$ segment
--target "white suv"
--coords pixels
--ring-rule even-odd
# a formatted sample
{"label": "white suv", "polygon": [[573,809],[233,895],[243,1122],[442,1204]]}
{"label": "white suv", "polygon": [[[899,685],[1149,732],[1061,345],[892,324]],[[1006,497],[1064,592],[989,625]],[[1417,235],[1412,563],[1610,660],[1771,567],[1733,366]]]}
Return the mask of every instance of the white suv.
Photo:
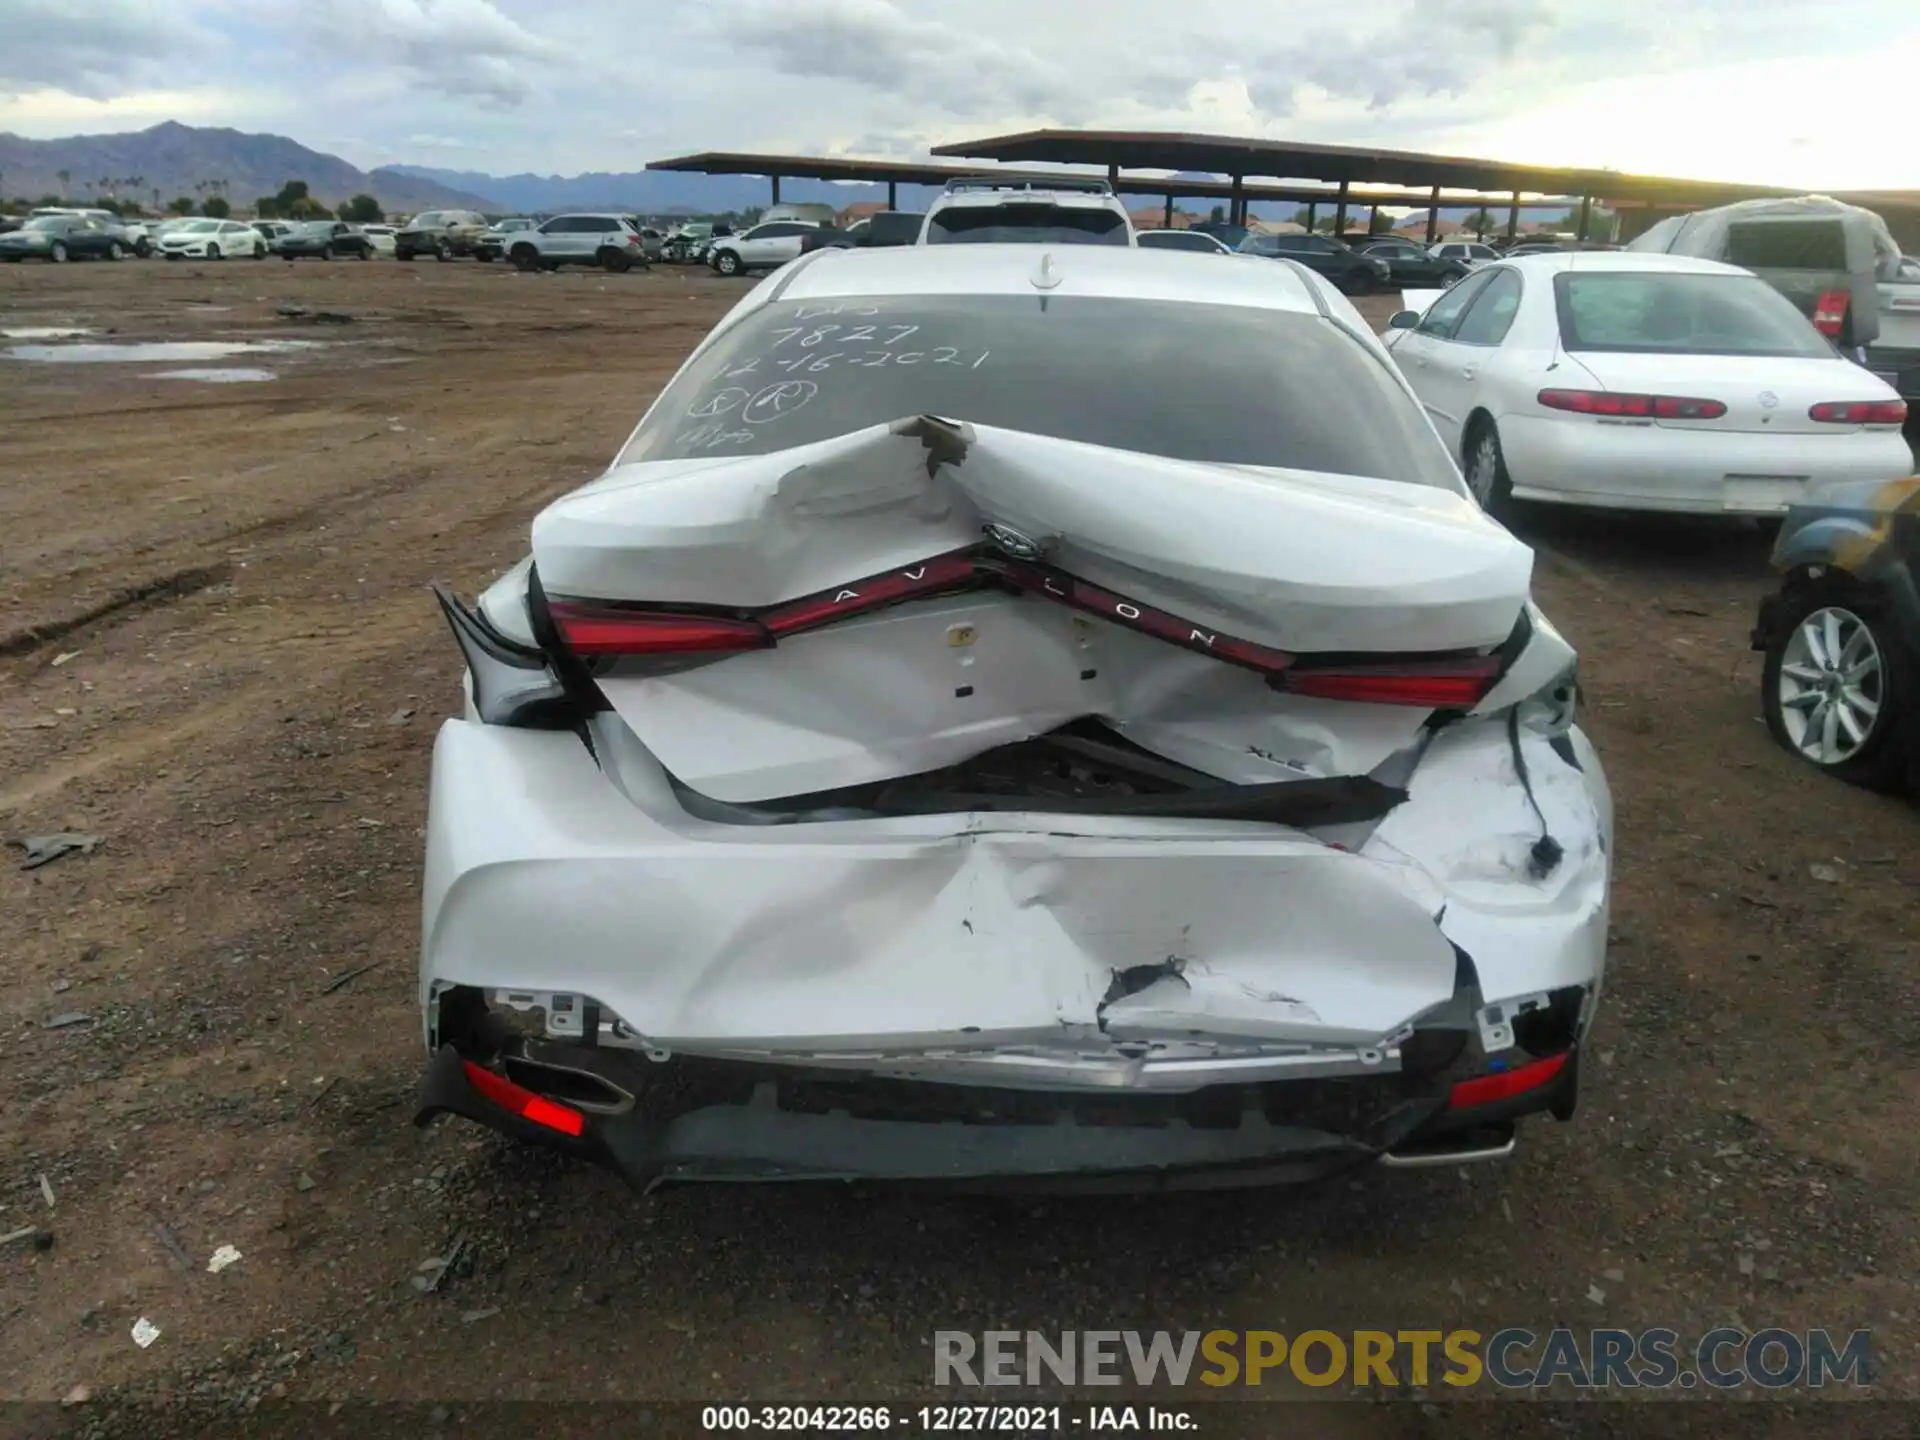
{"label": "white suv", "polygon": [[626,216],[607,213],[557,215],[533,229],[511,232],[506,238],[506,257],[521,270],[555,269],[566,263],[597,265],[609,271],[623,272],[637,265],[646,269],[649,261],[637,226]]}
{"label": "white suv", "polygon": [[952,180],[928,208],[920,233],[919,244],[990,243],[1086,244],[1136,246],[1135,233],[1126,209],[1105,181],[1067,177],[1040,187],[986,176]]}

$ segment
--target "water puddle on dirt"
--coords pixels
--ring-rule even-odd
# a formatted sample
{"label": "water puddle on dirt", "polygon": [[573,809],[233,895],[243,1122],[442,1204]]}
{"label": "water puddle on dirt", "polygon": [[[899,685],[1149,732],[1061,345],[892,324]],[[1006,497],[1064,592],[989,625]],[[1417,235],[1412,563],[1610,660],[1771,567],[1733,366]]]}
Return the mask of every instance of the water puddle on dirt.
{"label": "water puddle on dirt", "polygon": [[167,362],[188,363],[220,360],[247,354],[290,352],[316,348],[319,342],[287,340],[264,340],[260,341],[194,342],[87,343],[50,345],[14,345],[3,353],[9,358],[29,362],[57,364]]}
{"label": "water puddle on dirt", "polygon": [[159,380],[181,380],[208,383],[235,383],[272,381],[277,379],[276,373],[267,369],[248,367],[213,367],[209,368],[191,368],[153,373],[151,378]]}
{"label": "water puddle on dirt", "polygon": [[88,335],[93,333],[92,329],[71,327],[0,327],[0,338],[12,340],[58,340]]}

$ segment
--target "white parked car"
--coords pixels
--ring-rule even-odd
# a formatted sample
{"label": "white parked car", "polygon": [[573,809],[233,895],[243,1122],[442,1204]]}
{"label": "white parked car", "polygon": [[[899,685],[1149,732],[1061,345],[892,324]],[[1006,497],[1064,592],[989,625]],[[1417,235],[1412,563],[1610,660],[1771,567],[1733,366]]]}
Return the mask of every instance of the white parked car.
{"label": "white parked car", "polygon": [[464,706],[436,737],[426,832],[420,998],[430,1062],[418,1118],[451,1113],[620,1168],[637,1182],[814,1178],[1278,1181],[1369,1163],[1448,1164],[1506,1154],[1518,1116],[1573,1112],[1579,1047],[1600,992],[1607,936],[1611,804],[1600,763],[1574,720],[1574,654],[1529,599],[1532,552],[1475,505],[1412,395],[1348,300],[1303,268],[1109,247],[818,250],[744,296],[668,383],[604,474],[534,518],[530,554],[469,607],[438,592],[467,665]]}
{"label": "white parked car", "polygon": [[157,250],[165,259],[202,258],[210,260],[233,258],[265,259],[269,252],[269,239],[250,224],[231,220],[197,219],[168,230],[158,243]]}
{"label": "white parked car", "polygon": [[1176,250],[1215,255],[1228,255],[1235,253],[1222,242],[1207,232],[1188,229],[1157,229],[1137,232],[1136,241],[1140,248]]}
{"label": "white parked car", "polygon": [[743,233],[712,238],[703,253],[706,263],[723,276],[745,275],[754,270],[776,269],[801,255],[804,238],[820,229],[816,222],[804,220],[776,220],[755,225]]}
{"label": "white parked car", "polygon": [[1598,252],[1533,255],[1485,266],[1439,295],[1424,311],[1402,311],[1390,320],[1389,349],[1482,503],[1497,510],[1509,497],[1587,506],[1710,514],[1775,516],[1823,481],[1886,480],[1911,473],[1914,461],[1900,433],[1906,407],[1887,383],[1840,355],[1788,301],[1748,271],[1717,262],[1660,254]]}
{"label": "white parked car", "polygon": [[360,227],[360,232],[370,240],[377,253],[390,256],[395,253],[395,236],[397,227],[386,224],[368,224]]}
{"label": "white parked car", "polygon": [[1004,243],[1136,246],[1136,238],[1129,213],[1106,181],[1064,176],[1043,186],[991,176],[950,179],[928,207],[921,229],[919,244]]}

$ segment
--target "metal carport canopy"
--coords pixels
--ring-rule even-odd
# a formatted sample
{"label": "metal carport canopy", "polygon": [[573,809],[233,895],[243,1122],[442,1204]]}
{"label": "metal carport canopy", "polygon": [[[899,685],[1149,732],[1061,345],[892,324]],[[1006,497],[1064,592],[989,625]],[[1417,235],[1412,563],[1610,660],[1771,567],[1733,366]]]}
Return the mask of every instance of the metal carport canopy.
{"label": "metal carport canopy", "polygon": [[1805,193],[1781,188],[1628,174],[1607,170],[1550,167],[1395,150],[1184,133],[1044,129],[933,147],[932,154],[1012,163],[1093,165],[1122,169],[1155,169],[1354,184],[1359,183],[1662,201],[1672,204],[1715,205],[1747,198]]}
{"label": "metal carport canopy", "polygon": [[[940,186],[955,178],[984,175],[1042,185],[1060,176],[1058,171],[1024,170],[998,165],[943,165],[859,159],[728,152],[703,152],[649,162],[647,170],[737,175],[767,176],[775,184],[781,178]],[[1233,198],[1235,188],[1226,181],[1167,176],[1155,177],[1122,174],[1114,186],[1122,194],[1219,199]],[[1337,190],[1309,185],[1245,184],[1238,193],[1247,200],[1308,204],[1332,202],[1339,198]],[[1429,190],[1384,190],[1350,193],[1351,203],[1425,207],[1431,202]],[[1493,204],[1491,197],[1475,196],[1442,199],[1449,205]],[[1535,202],[1560,208],[1567,200]]]}

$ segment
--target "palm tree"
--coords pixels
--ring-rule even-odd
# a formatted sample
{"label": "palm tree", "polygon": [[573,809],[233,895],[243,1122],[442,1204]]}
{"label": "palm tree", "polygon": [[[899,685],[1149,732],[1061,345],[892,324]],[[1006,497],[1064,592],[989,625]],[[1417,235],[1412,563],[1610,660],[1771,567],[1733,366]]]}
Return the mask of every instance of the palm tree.
{"label": "palm tree", "polygon": [[56,176],[61,185],[61,197],[64,202],[68,197],[68,189],[71,179],[71,171],[67,169],[62,169],[56,172]]}

